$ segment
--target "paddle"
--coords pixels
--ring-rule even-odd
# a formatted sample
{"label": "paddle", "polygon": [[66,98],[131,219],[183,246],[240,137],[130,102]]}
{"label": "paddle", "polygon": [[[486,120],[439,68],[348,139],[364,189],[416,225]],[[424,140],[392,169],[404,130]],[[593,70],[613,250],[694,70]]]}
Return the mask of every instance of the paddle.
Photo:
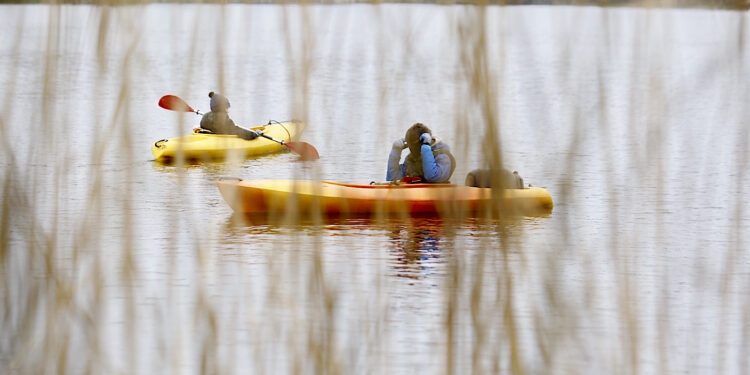
{"label": "paddle", "polygon": [[[261,133],[260,136],[285,146],[291,151],[299,155],[304,160],[314,160],[319,159],[319,154],[315,147],[306,142],[286,142]],[[174,95],[165,95],[159,99],[158,105],[164,109],[176,111],[191,112],[201,115],[203,114],[199,110],[195,110],[191,107],[182,99]]]}
{"label": "paddle", "polygon": [[197,110],[195,110],[188,105],[185,101],[178,97],[173,95],[166,95],[161,97],[158,103],[159,106],[165,109],[176,111],[193,112],[199,115],[203,115]]}

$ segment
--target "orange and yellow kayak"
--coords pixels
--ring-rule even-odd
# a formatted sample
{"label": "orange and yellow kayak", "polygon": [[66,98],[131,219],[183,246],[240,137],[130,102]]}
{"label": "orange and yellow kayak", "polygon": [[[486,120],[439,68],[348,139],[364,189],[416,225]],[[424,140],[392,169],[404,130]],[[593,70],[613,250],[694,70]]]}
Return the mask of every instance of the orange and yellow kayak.
{"label": "orange and yellow kayak", "polygon": [[417,213],[433,213],[446,214],[468,212],[495,211],[526,215],[552,212],[553,204],[551,196],[546,189],[538,187],[529,187],[521,189],[506,189],[493,191],[492,189],[446,184],[368,185],[345,184],[327,181],[293,180],[244,180],[242,181],[219,181],[218,186],[223,197],[235,212],[252,214],[292,212],[302,214],[317,212],[328,214]]}

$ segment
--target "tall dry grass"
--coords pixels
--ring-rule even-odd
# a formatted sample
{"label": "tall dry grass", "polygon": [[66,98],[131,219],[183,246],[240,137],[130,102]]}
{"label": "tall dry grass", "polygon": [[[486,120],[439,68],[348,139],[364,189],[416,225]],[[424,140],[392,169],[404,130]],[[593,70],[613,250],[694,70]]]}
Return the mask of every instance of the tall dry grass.
{"label": "tall dry grass", "polygon": [[[604,192],[610,202],[607,240],[597,254],[581,247],[576,209],[563,209],[564,217],[540,225],[556,226],[556,243],[537,249],[525,248],[526,221],[516,218],[466,217],[460,212],[445,218],[385,217],[330,221],[320,215],[258,223],[236,216],[228,224],[227,232],[283,240],[257,251],[266,256],[218,253],[209,235],[183,230],[196,224],[177,211],[168,214],[173,229],[166,234],[165,263],[152,264],[137,244],[144,231],[129,213],[140,209],[139,163],[125,163],[115,170],[100,162],[112,149],[123,160],[134,160],[133,82],[137,81],[138,47],[147,36],[138,33],[142,5],[123,7],[104,1],[95,5],[90,19],[96,26],[96,76],[102,83],[121,80],[113,113],[95,106],[90,114],[69,113],[64,96],[71,62],[58,59],[59,51],[77,42],[64,39],[69,7],[49,4],[45,51],[39,103],[22,103],[27,99],[13,94],[26,83],[17,73],[27,57],[23,51],[27,28],[19,21],[3,88],[5,99],[0,125],[3,142],[2,214],[0,218],[0,373],[328,373],[332,374],[410,372],[416,368],[392,368],[398,355],[389,348],[398,334],[390,327],[394,313],[391,298],[399,293],[384,264],[357,263],[357,243],[368,240],[368,232],[389,233],[403,274],[419,283],[431,241],[440,243],[437,282],[440,325],[424,330],[437,341],[434,353],[422,353],[425,372],[468,373],[668,373],[680,368],[702,373],[746,373],[749,330],[745,243],[747,227],[746,204],[737,204],[730,210],[733,226],[725,242],[712,242],[706,250],[724,252],[716,267],[722,279],[687,297],[719,305],[717,319],[702,323],[700,312],[682,320],[670,300],[679,279],[668,260],[661,260],[653,244],[669,243],[667,214],[674,202],[667,201],[667,156],[674,133],[661,123],[670,101],[660,74],[649,76],[644,89],[621,93],[646,106],[633,105],[631,140],[645,142],[644,153],[626,160],[638,168],[630,177],[655,187],[654,219],[643,226],[620,222],[629,209],[620,190]],[[505,66],[494,66],[488,55],[488,4],[480,1],[459,15],[454,32],[462,42],[460,58],[470,96],[455,104],[458,121],[455,133],[481,136],[484,162],[497,172],[504,166],[503,117],[497,103],[512,99],[503,89]],[[600,97],[593,113],[570,98],[572,139],[560,163],[562,172],[554,200],[563,206],[581,204],[575,175],[591,129],[584,126],[592,116],[598,119],[600,139],[614,143],[619,135],[611,134],[611,96],[605,71],[611,58],[606,47],[595,75]],[[285,33],[299,33],[284,46],[288,56],[294,56],[292,105],[294,118],[309,119],[315,27],[307,4],[302,4],[300,27],[285,26]],[[737,14],[727,55],[738,79],[732,83],[747,95],[745,15]],[[259,286],[237,282],[227,296],[218,296],[224,272],[234,272],[218,258],[232,256],[266,273]],[[66,143],[68,125],[79,120],[96,124],[87,163],[82,172],[75,144]],[[570,93],[578,90],[573,41],[561,76],[556,78]],[[731,179],[737,196],[744,197],[749,153],[743,153]],[[352,226],[363,232],[334,243],[347,250],[326,247],[337,228]],[[601,152],[607,180],[616,181],[619,162],[612,153]],[[187,165],[177,165],[175,192],[191,191]],[[220,91],[228,80],[222,68],[227,53],[219,42],[216,76]],[[692,329],[705,331],[714,347],[679,342],[683,339],[707,339]],[[746,150],[749,137],[746,125],[737,127],[737,144]],[[692,363],[690,351],[710,350],[708,363]],[[669,317],[684,322],[719,326],[715,331],[706,327],[674,327]],[[656,239],[651,241],[620,234],[623,226]],[[644,281],[639,267],[652,266],[658,275]],[[124,61],[111,61],[112,48],[125,48]],[[479,233],[477,249],[467,245],[467,232]],[[14,141],[27,135],[40,141],[26,147]],[[717,274],[693,264],[698,276]],[[194,69],[190,58],[183,67],[188,77]],[[107,180],[121,179],[114,192]],[[385,87],[377,98],[387,106]],[[348,307],[366,316],[349,317]],[[39,107],[20,117],[15,111]],[[457,147],[468,157],[469,144]],[[182,117],[179,131],[190,128]],[[84,191],[84,204],[74,201]],[[223,247],[246,249],[230,242]],[[89,98],[107,95],[95,90]],[[615,338],[590,338],[608,333]],[[605,26],[610,16],[602,9]],[[477,128],[473,115],[483,120]],[[104,238],[115,233],[119,241]],[[605,142],[601,150],[615,147]]]}

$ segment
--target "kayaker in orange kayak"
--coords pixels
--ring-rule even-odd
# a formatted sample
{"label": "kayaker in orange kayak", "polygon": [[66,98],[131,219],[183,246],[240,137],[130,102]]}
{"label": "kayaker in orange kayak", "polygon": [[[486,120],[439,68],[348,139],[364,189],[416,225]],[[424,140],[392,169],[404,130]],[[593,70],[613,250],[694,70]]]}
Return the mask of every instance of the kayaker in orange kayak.
{"label": "kayaker in orange kayak", "polygon": [[229,117],[227,112],[230,106],[228,99],[222,95],[211,91],[208,95],[210,98],[210,105],[211,111],[204,114],[200,123],[200,127],[216,134],[223,134],[236,135],[242,139],[251,140],[256,138],[260,135],[256,132],[236,126],[232,119]]}
{"label": "kayaker in orange kayak", "polygon": [[[391,181],[399,181],[406,177],[412,182],[448,183],[456,165],[455,158],[451,153],[449,146],[437,138],[432,136],[431,130],[422,123],[416,123],[407,130],[405,137],[395,141],[389,156],[386,180]],[[408,147],[410,151],[403,163],[399,164],[402,151]]]}

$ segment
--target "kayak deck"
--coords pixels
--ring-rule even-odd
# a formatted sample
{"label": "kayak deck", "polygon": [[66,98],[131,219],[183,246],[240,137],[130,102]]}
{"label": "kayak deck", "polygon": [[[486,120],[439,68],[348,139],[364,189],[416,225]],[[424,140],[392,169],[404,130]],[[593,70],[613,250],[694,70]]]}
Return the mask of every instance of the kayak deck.
{"label": "kayak deck", "polygon": [[294,180],[245,180],[243,181],[219,181],[218,186],[224,199],[235,212],[255,214],[260,213],[279,213],[292,212],[302,214],[318,212],[326,214],[417,213],[434,213],[447,214],[464,212],[499,211],[524,215],[551,212],[553,205],[552,198],[547,190],[537,187],[497,190],[448,184],[374,185],[345,184],[326,181]]}
{"label": "kayak deck", "polygon": [[[157,141],[152,146],[152,152],[156,161],[168,162],[181,157],[187,160],[203,160],[220,159],[230,157],[243,157],[266,154],[286,150],[285,146],[271,140],[261,137],[251,140],[245,140],[235,135],[195,133],[185,136]],[[304,128],[305,124],[296,120],[282,123],[275,122],[262,126],[249,128],[253,130],[263,130],[264,134],[283,141],[288,142],[297,139]]]}

